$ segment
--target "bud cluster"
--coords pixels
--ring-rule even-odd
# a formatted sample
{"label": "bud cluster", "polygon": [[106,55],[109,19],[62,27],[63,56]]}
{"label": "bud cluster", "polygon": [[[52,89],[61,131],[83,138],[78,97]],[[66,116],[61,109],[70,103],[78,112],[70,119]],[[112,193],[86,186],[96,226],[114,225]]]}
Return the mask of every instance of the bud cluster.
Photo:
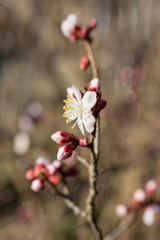
{"label": "bud cluster", "polygon": [[67,144],[65,145],[60,146],[57,154],[57,159],[60,160],[64,160],[70,157],[71,157],[71,156],[73,152],[76,148],[78,144],[78,140],[77,137],[76,137],[72,134],[68,132],[58,131],[52,135],[51,138],[54,141],[58,144]]}
{"label": "bud cluster", "polygon": [[56,160],[51,163],[51,162],[48,158],[44,157],[39,157],[36,161],[35,167],[33,169],[29,169],[26,173],[26,179],[30,180],[32,181],[31,185],[31,189],[35,192],[38,192],[44,189],[44,184],[45,180],[47,180],[54,185],[57,185],[60,181],[62,177],[61,178],[62,168],[62,163]]}
{"label": "bud cluster", "polygon": [[154,180],[149,180],[145,186],[145,190],[141,189],[137,189],[134,193],[132,199],[132,203],[129,207],[128,204],[119,204],[116,208],[115,210],[117,215],[122,218],[127,216],[129,213],[134,211],[138,209],[142,209],[143,210],[143,214],[142,218],[145,225],[150,226],[157,225],[155,224],[160,223],[160,201],[155,198],[155,195],[157,187],[157,182]]}
{"label": "bud cluster", "polygon": [[81,39],[90,39],[90,35],[89,37],[91,31],[96,28],[97,23],[95,19],[91,19],[89,22],[87,27],[83,28],[82,29],[82,25],[76,14],[69,14],[66,18],[62,23],[61,26],[61,30],[63,34],[66,38],[69,38],[71,42],[76,42]]}

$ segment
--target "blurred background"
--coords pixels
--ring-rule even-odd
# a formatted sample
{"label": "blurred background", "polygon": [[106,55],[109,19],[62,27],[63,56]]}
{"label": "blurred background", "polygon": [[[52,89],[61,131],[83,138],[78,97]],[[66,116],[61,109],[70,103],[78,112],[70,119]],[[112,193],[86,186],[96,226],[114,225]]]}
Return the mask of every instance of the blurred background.
{"label": "blurred background", "polygon": [[[160,155],[160,64],[160,2],[156,0],[97,0],[66,1],[44,0],[0,0],[0,138],[0,240],[51,240],[55,239],[62,240],[93,239],[92,233],[82,219],[75,217],[71,210],[67,209],[64,203],[47,184],[45,190],[37,194],[30,190],[30,183],[25,178],[25,172],[35,161],[40,155],[49,156],[52,160],[56,159],[58,146],[49,137],[57,130],[66,130],[71,131],[71,124],[66,125],[63,116],[63,101],[66,97],[66,88],[73,84],[82,89],[92,78],[91,69],[83,72],[78,69],[79,59],[86,53],[82,41],[74,45],[61,34],[60,25],[69,13],[76,13],[85,27],[91,18],[96,18],[99,26],[93,33],[93,47],[98,67],[103,97],[108,103],[107,107],[101,113],[101,153],[98,169],[106,169],[98,178],[97,213],[99,217],[99,225],[106,236],[120,221],[114,212],[117,204],[130,201],[133,193],[137,188],[143,187],[150,178],[155,178],[159,183]],[[139,215],[138,221],[125,233],[117,239],[137,239],[155,240],[160,238],[160,227],[147,228]],[[88,192],[87,173],[84,167],[77,164],[80,169],[79,177],[67,179],[72,188],[72,195],[76,202],[83,206]],[[75,128],[72,132],[81,138],[79,129]],[[82,156],[88,156],[88,151],[80,149]]]}

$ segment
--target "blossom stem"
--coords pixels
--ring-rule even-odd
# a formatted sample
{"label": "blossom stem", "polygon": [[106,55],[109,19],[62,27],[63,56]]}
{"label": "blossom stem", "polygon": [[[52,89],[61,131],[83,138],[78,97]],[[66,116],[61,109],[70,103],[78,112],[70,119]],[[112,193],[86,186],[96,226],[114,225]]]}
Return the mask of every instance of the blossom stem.
{"label": "blossom stem", "polygon": [[97,78],[98,74],[96,63],[92,48],[90,42],[86,39],[85,38],[84,43],[85,47],[88,55],[92,70],[93,74],[93,78]]}

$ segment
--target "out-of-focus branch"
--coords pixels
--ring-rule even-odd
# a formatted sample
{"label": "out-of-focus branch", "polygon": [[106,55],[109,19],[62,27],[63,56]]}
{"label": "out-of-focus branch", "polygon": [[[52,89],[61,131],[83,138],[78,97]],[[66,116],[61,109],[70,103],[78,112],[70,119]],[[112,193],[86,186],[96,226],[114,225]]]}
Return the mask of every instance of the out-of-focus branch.
{"label": "out-of-focus branch", "polygon": [[54,185],[47,180],[49,184],[53,187],[57,194],[64,199],[65,204],[71,209],[72,209],[75,215],[79,215],[84,218],[86,218],[87,214],[85,210],[83,210],[75,204],[71,198],[70,194],[69,189],[65,181],[64,181],[62,189],[62,193],[57,187],[57,186]]}
{"label": "out-of-focus branch", "polygon": [[132,225],[136,218],[137,215],[134,211],[134,213],[129,215],[127,219],[126,219],[122,222],[111,232],[106,236],[105,236],[103,240],[114,240],[120,235],[128,229],[130,229],[128,228]]}
{"label": "out-of-focus branch", "polygon": [[98,74],[97,68],[94,56],[90,42],[88,40],[84,40],[84,44],[88,55],[92,70],[93,74],[93,78],[97,78]]}

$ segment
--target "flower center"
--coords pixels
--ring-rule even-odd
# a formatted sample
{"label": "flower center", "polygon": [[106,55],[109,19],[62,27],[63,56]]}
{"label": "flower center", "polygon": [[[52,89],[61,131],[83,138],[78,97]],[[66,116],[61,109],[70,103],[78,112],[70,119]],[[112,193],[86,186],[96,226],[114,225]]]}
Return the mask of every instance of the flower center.
{"label": "flower center", "polygon": [[[70,97],[68,96],[70,95],[67,95],[67,99],[66,100],[62,100],[67,104],[62,108],[65,110],[63,116],[65,119],[66,117],[66,124],[69,124],[67,123],[73,120],[77,117],[82,117],[83,111],[83,107],[81,103],[77,103],[79,102],[74,98],[74,99]],[[74,125],[73,123],[72,129],[76,126],[76,122]]]}

